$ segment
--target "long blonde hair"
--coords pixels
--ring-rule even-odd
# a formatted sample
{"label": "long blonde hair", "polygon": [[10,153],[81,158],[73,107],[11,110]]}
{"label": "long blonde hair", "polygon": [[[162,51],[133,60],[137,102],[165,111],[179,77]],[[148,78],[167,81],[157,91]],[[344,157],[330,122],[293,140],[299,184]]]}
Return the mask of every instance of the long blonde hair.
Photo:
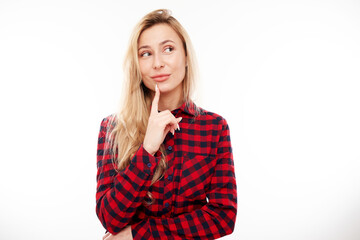
{"label": "long blonde hair", "polygon": [[[109,137],[114,161],[118,171],[122,170],[128,166],[134,154],[143,142],[147,126],[153,93],[143,84],[138,61],[138,41],[142,32],[151,27],[157,24],[166,24],[171,27],[178,35],[182,41],[186,56],[187,64],[185,76],[182,85],[184,102],[191,100],[192,91],[194,87],[195,78],[197,69],[194,51],[189,37],[185,30],[177,20],[171,16],[171,11],[164,9],[160,9],[151,12],[144,16],[135,27],[131,36],[123,67],[124,67],[124,83],[121,108],[117,114],[113,115],[112,122],[113,129],[110,132]],[[165,150],[162,144],[160,148],[162,156],[156,169],[152,180],[151,185],[163,177],[167,166],[165,158]],[[152,195],[148,191],[148,195],[151,200],[149,204],[153,203]]]}

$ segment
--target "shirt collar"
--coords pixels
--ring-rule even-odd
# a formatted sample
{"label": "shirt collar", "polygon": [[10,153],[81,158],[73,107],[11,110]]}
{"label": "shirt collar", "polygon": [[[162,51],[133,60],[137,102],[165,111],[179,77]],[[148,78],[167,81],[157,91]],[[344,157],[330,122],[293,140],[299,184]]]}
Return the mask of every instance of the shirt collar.
{"label": "shirt collar", "polygon": [[198,109],[198,108],[192,100],[187,100],[189,101],[185,101],[180,108],[180,111],[182,111],[192,116],[194,116],[198,115],[199,110]]}

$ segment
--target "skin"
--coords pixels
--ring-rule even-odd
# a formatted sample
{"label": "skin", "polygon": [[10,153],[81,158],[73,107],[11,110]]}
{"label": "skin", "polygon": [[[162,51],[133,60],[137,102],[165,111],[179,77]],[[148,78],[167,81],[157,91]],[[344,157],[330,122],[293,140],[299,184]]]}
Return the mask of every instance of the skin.
{"label": "skin", "polygon": [[115,235],[113,235],[110,233],[109,232],[104,235],[102,239],[105,240],[133,240],[133,238],[131,230],[131,226],[129,225],[122,230],[122,231]]}
{"label": "skin", "polygon": [[[138,54],[140,70],[143,82],[148,89],[155,90],[155,85],[157,84],[161,92],[161,97],[159,101],[159,110],[172,110],[177,108],[182,105],[182,82],[185,76],[186,58],[185,52],[182,41],[174,30],[168,24],[157,24],[146,30],[140,35],[138,42]],[[159,82],[150,77],[160,74],[170,74],[170,78],[165,81]]]}
{"label": "skin", "polygon": [[[144,149],[150,154],[153,155],[158,151],[167,134],[170,132],[174,135],[176,130],[180,130],[179,123],[182,118],[175,118],[171,111],[179,107],[183,104],[182,87],[182,82],[185,76],[186,60],[185,51],[181,40],[175,31],[169,26],[165,24],[157,24],[146,30],[140,35],[138,43],[139,49],[139,62],[140,70],[144,84],[147,88],[154,91],[154,97],[152,103],[148,124],[143,144]],[[103,236],[103,240],[133,240],[130,224],[116,235],[108,233]],[[160,74],[170,74],[169,78],[164,81],[159,81],[151,77]]]}
{"label": "skin", "polygon": [[[148,89],[155,90],[155,94],[143,145],[146,151],[153,155],[157,152],[165,137],[169,131],[174,135],[176,129],[181,130],[178,124],[182,118],[175,118],[170,111],[179,107],[183,104],[182,87],[182,82],[185,76],[186,68],[186,56],[182,41],[175,31],[168,24],[157,24],[147,29],[140,35],[138,43],[138,53],[140,70],[144,84]],[[160,74],[170,74],[169,78],[164,81],[159,81],[152,77]],[[156,84],[158,87],[157,91],[155,88]]]}

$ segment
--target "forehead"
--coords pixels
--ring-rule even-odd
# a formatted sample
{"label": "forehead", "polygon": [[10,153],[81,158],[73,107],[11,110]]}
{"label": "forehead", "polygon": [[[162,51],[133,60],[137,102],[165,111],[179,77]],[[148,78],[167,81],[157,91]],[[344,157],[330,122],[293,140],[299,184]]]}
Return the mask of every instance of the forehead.
{"label": "forehead", "polygon": [[138,44],[140,48],[142,45],[146,45],[153,46],[157,45],[165,40],[171,40],[179,44],[181,43],[181,40],[178,35],[169,25],[165,24],[157,24],[143,31],[139,38]]}

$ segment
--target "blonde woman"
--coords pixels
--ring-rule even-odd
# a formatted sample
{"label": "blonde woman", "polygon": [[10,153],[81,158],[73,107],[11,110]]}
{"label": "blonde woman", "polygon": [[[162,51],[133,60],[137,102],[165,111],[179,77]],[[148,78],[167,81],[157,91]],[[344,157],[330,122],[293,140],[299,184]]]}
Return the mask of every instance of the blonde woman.
{"label": "blonde woman", "polygon": [[124,65],[125,79],[122,108],[118,113],[103,119],[98,140],[96,210],[97,216],[107,232],[103,238],[107,240],[118,239],[215,239],[233,233],[237,211],[237,197],[233,158],[228,125],[225,118],[196,106],[191,99],[196,69],[194,53],[189,37],[184,29],[168,10],[160,9],[149,13],[138,23],[133,32]]}

